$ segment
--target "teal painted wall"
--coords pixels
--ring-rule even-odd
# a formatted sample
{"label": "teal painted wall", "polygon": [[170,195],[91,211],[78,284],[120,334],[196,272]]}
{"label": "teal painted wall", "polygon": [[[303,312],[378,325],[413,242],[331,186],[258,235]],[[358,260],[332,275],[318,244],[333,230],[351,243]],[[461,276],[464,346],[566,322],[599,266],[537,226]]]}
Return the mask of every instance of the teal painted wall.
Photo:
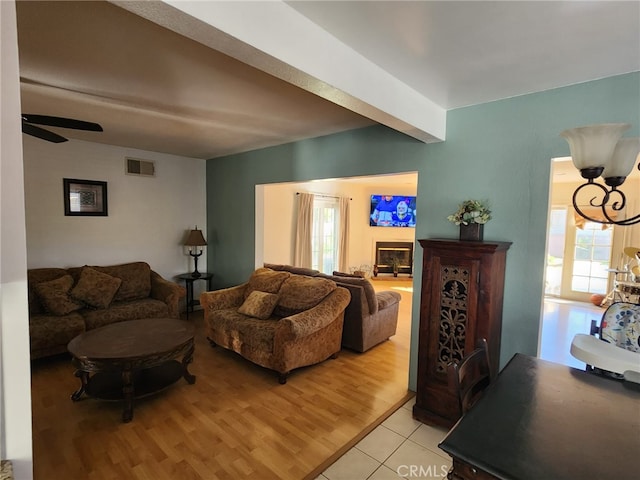
{"label": "teal painted wall", "polygon": [[235,285],[246,281],[254,266],[255,236],[255,185],[284,182],[298,182],[316,179],[368,175],[417,170],[426,163],[426,151],[423,143],[382,126],[376,126],[298,142],[207,161],[207,193],[208,267],[215,275],[215,287]]}
{"label": "teal painted wall", "polygon": [[[445,219],[460,202],[468,198],[487,199],[495,217],[485,227],[485,240],[513,241],[507,257],[501,360],[502,366],[517,352],[536,355],[543,295],[543,276],[551,158],[569,155],[568,144],[558,134],[564,129],[593,123],[628,122],[634,126],[626,135],[637,135],[640,122],[640,72],[450,111],[447,117],[447,138],[445,142],[426,145],[382,126],[377,126],[212,160],[207,162],[207,205],[209,250],[208,269],[216,274],[216,287],[244,282],[254,267],[254,241],[255,185],[259,184],[409,171],[418,171],[418,208],[420,218],[415,238],[457,237],[457,228]],[[415,389],[421,250],[416,251],[416,269],[409,387]]]}

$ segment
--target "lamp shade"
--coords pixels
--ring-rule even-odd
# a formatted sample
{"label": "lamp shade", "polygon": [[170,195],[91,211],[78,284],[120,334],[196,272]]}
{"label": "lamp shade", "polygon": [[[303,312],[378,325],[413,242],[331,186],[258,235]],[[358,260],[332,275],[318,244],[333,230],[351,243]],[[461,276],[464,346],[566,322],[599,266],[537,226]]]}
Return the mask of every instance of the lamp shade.
{"label": "lamp shade", "polygon": [[191,230],[184,244],[186,246],[206,246],[207,244],[202,233],[202,231],[196,228],[196,229]]}
{"label": "lamp shade", "polygon": [[612,156],[610,160],[607,164],[602,174],[602,178],[623,177],[627,177],[633,168],[640,151],[640,137],[630,137],[620,139],[616,145]]}
{"label": "lamp shade", "polygon": [[631,124],[621,123],[613,123],[611,124],[603,124],[579,127],[566,130],[559,134],[566,139],[569,144],[572,159],[575,166],[578,170],[601,167],[605,167],[608,163],[613,154],[616,145],[625,131],[630,128]]}

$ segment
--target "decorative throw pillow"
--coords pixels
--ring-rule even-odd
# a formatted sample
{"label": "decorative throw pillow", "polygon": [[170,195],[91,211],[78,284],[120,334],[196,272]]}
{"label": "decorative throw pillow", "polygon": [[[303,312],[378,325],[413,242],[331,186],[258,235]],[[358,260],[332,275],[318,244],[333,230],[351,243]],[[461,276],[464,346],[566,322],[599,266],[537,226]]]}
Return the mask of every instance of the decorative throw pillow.
{"label": "decorative throw pillow", "polygon": [[372,284],[368,279],[359,277],[357,278],[344,277],[335,278],[336,283],[340,286],[349,285],[355,285],[364,288],[365,297],[369,308],[369,313],[373,314],[377,312],[379,308],[377,295],[374,288]]}
{"label": "decorative throw pillow", "polygon": [[278,295],[270,293],[254,290],[250,294],[239,308],[238,311],[239,313],[264,320],[270,317],[278,301]]}
{"label": "decorative throw pillow", "polygon": [[124,264],[109,266],[93,266],[91,267],[100,272],[122,280],[122,282],[114,298],[114,301],[126,301],[147,298],[150,296],[151,288],[151,269],[149,264],[145,262],[133,262]]}
{"label": "decorative throw pillow", "polygon": [[100,272],[90,267],[84,267],[81,273],[77,284],[70,293],[72,297],[94,308],[103,309],[108,307],[112,301],[122,282],[122,280]]}
{"label": "decorative throw pillow", "polygon": [[69,275],[65,275],[56,279],[49,281],[40,283],[35,285],[36,292],[41,303],[48,312],[60,316],[66,315],[81,308],[81,304],[74,302],[69,296],[69,292],[73,284],[73,278]]}

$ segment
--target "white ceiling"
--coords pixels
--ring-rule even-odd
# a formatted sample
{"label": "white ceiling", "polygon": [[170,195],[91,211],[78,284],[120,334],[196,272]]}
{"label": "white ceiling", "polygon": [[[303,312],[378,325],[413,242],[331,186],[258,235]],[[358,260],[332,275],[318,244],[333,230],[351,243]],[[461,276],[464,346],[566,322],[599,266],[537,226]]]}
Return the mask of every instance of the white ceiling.
{"label": "white ceiling", "polygon": [[104,133],[51,129],[67,137],[200,158],[210,158],[381,123],[427,142],[445,138],[446,110],[640,70],[640,1],[494,2],[476,1],[408,2],[392,1],[278,2],[45,2],[17,1],[22,107],[23,112],[71,117],[101,123]]}

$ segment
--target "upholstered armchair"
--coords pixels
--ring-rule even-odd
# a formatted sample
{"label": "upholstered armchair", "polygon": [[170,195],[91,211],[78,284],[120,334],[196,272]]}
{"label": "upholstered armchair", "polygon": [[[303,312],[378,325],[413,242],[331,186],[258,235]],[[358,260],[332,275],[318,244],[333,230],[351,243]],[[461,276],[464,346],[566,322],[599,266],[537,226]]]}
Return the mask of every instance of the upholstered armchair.
{"label": "upholstered armchair", "polygon": [[293,369],[318,363],[332,357],[336,357],[340,351],[344,317],[344,311],[350,300],[349,291],[336,285],[332,280],[315,278],[262,268],[255,271],[247,283],[226,289],[203,293],[200,298],[204,313],[206,335],[213,346],[217,345],[235,352],[254,363],[277,372],[281,384],[286,383],[288,375]]}

